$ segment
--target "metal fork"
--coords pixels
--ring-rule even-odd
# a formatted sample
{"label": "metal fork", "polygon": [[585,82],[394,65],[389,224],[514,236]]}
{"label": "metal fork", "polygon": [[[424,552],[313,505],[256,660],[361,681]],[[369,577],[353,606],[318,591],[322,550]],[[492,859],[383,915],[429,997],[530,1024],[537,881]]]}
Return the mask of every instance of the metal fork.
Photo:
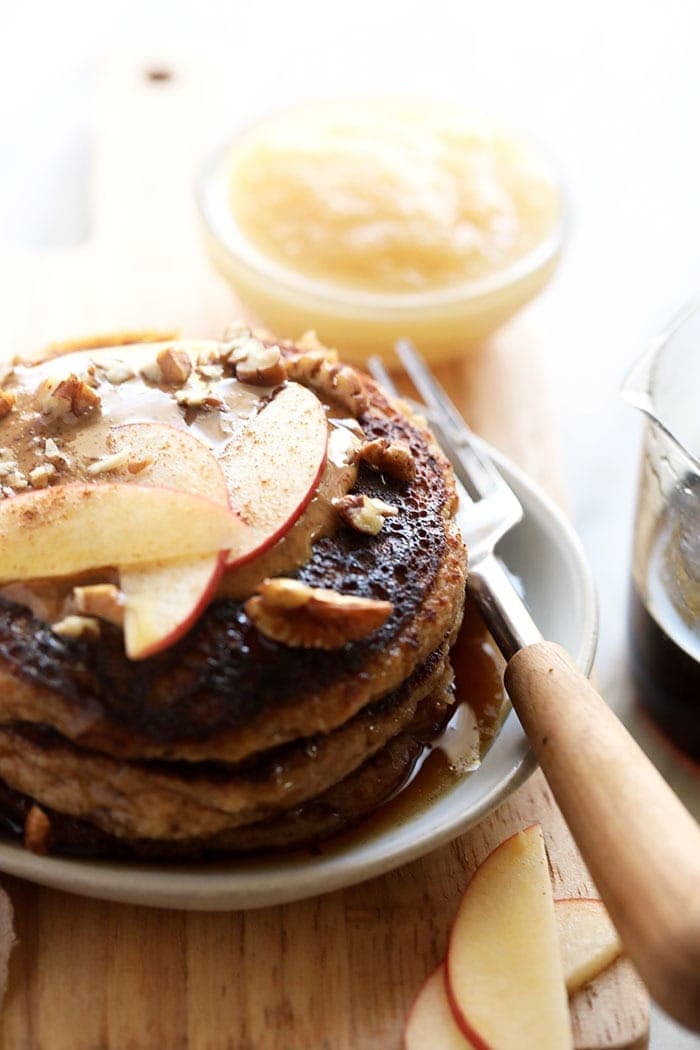
{"label": "metal fork", "polygon": [[[517,497],[490,459],[481,453],[471,431],[456,407],[431,374],[424,361],[410,343],[401,340],[396,347],[397,355],[425,404],[418,406],[428,420],[442,448],[450,460],[463,489],[456,517],[469,552],[468,590],[480,609],[498,646],[507,660],[525,646],[544,640],[496,553],[494,548],[507,532],[522,520],[523,510]],[[393,396],[400,396],[382,361],[375,357],[368,362],[372,374]]]}
{"label": "metal fork", "polygon": [[[524,515],[519,501],[465,423],[461,415],[411,344],[403,340],[395,347],[400,360],[425,404],[420,406],[464,489],[456,517],[469,551],[468,589],[507,662],[504,678],[509,697],[628,952],[657,1001],[678,1020],[700,1031],[700,828],[626,730],[561,646],[545,641],[495,553],[497,543]],[[399,393],[380,359],[372,358],[369,364],[372,374],[393,396]]]}

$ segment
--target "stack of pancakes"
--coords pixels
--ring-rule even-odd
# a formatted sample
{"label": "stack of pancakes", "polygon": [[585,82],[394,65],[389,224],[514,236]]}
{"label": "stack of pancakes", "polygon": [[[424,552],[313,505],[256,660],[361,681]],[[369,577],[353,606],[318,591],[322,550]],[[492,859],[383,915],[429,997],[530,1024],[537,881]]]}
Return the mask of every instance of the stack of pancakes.
{"label": "stack of pancakes", "polygon": [[413,481],[396,481],[362,463],[353,492],[384,500],[399,510],[374,537],[345,526],[314,543],[311,557],[295,575],[304,584],[391,602],[394,612],[374,634],[332,650],[286,646],[258,632],[240,600],[216,598],[181,642],[153,657],[136,663],[126,659],[121,630],[105,623],[100,639],[64,639],[22,605],[0,598],[0,818],[32,848],[79,854],[176,858],[288,846],[315,841],[357,820],[393,793],[404,781],[426,744],[444,726],[453,698],[449,650],[462,619],[466,554],[453,520],[456,498],[451,469],[423,424],[363,375],[370,406],[358,421],[368,440],[381,437],[409,444],[417,467]]}

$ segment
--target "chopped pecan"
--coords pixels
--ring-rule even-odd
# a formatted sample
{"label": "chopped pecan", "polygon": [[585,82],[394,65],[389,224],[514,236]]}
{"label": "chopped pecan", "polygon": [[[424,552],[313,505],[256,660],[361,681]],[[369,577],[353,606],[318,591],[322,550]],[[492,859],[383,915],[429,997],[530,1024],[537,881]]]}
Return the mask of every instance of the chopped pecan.
{"label": "chopped pecan", "polygon": [[367,411],[369,401],[358,373],[352,367],[345,365],[331,365],[329,371],[331,382],[331,396],[346,408],[355,418]]}
{"label": "chopped pecan", "polygon": [[65,453],[61,451],[55,440],[51,438],[47,438],[44,442],[43,451],[44,457],[52,464],[66,467],[70,465],[70,458]]}
{"label": "chopped pecan", "polygon": [[0,478],[6,478],[18,469],[17,460],[9,459],[3,462],[0,462]]}
{"label": "chopped pecan", "polygon": [[162,381],[168,386],[182,386],[188,379],[192,371],[192,363],[189,356],[184,350],[166,346],[157,356],[157,363],[162,375]]}
{"label": "chopped pecan", "polygon": [[344,595],[332,590],[309,587],[296,580],[282,577],[264,580],[257,588],[257,594],[245,603],[246,613],[259,631],[273,640],[292,647],[336,649],[351,641],[364,638],[382,625],[392,613],[393,607],[390,602]]}
{"label": "chopped pecan", "polygon": [[199,382],[193,383],[175,393],[175,399],[180,406],[187,409],[214,410],[223,411],[226,407],[224,401],[212,392],[208,386]]}
{"label": "chopped pecan", "polygon": [[287,371],[290,379],[310,386],[320,381],[321,373],[326,373],[332,366],[337,364],[337,354],[335,357],[323,348],[310,349],[300,353],[295,350],[286,358]]}
{"label": "chopped pecan", "polygon": [[49,463],[41,464],[30,471],[28,476],[29,482],[33,488],[44,488],[48,486],[56,474],[56,468],[53,463]]}
{"label": "chopped pecan", "polygon": [[16,402],[16,395],[12,392],[0,388],[0,420],[10,414],[14,407]]}
{"label": "chopped pecan", "polygon": [[203,363],[198,365],[197,370],[198,372],[205,380],[216,381],[221,379],[223,375],[223,367],[221,364],[213,363]]}
{"label": "chopped pecan", "polygon": [[355,529],[370,535],[376,535],[380,532],[387,517],[397,516],[398,512],[397,508],[384,502],[380,499],[357,494],[349,494],[345,496],[333,499],[332,504],[344,520]]}
{"label": "chopped pecan", "polygon": [[29,486],[29,482],[24,474],[21,471],[17,470],[5,478],[5,484],[11,486],[14,492],[26,490]]}
{"label": "chopped pecan", "polygon": [[352,367],[338,363],[332,351],[314,349],[298,354],[293,353],[286,359],[287,373],[289,378],[310,387],[323,396],[340,404],[355,418],[362,415],[368,408],[368,398],[359,374]]}
{"label": "chopped pecan", "polygon": [[239,381],[256,385],[275,386],[285,381],[287,374],[279,346],[267,347],[256,339],[250,339],[241,347],[236,356],[235,367],[236,377]]}
{"label": "chopped pecan", "polygon": [[72,605],[77,613],[99,618],[119,626],[123,625],[124,620],[125,602],[124,594],[113,584],[97,584],[81,587],[74,587],[72,594]]}
{"label": "chopped pecan", "polygon": [[49,819],[44,811],[38,805],[33,804],[26,816],[24,826],[24,845],[26,849],[38,854],[47,854],[49,846],[51,827]]}
{"label": "chopped pecan", "polygon": [[382,473],[403,482],[409,482],[415,478],[416,466],[414,458],[409,446],[402,441],[390,442],[385,438],[379,438],[368,442],[361,447],[358,457]]}
{"label": "chopped pecan", "polygon": [[101,405],[101,397],[85,381],[74,374],[70,374],[66,379],[59,381],[52,379],[46,379],[39,388],[38,397],[40,408],[46,414],[60,416],[71,413],[78,418],[95,412]]}
{"label": "chopped pecan", "polygon": [[73,640],[84,638],[98,639],[101,632],[99,621],[95,618],[78,615],[69,615],[52,625],[52,630],[54,634]]}

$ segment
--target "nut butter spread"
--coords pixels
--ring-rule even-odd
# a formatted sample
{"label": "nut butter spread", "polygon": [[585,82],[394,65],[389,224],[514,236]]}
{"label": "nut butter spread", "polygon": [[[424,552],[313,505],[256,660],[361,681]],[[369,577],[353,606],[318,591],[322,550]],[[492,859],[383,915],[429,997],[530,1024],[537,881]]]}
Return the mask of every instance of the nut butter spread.
{"label": "nut butter spread", "polygon": [[[37,490],[69,483],[131,482],[147,486],[152,468],[147,444],[137,454],[123,439],[121,428],[136,423],[160,423],[193,434],[219,459],[231,442],[273,400],[281,384],[288,383],[277,349],[264,346],[243,328],[226,341],[174,341],[70,350],[35,364],[18,363],[7,368],[0,384],[8,409],[0,419],[0,500],[5,501]],[[332,533],[339,519],[332,503],[352,489],[357,473],[356,459],[363,432],[344,407],[320,396],[328,419],[327,457],[311,500],[293,525],[269,549],[222,576],[214,596],[249,597],[264,578],[292,572],[309,559],[314,540]],[[106,566],[78,576],[3,582],[0,595],[30,608],[36,617],[54,623],[75,610],[75,587],[118,584],[118,571]],[[280,434],[280,457],[284,457],[284,434]],[[233,509],[240,511],[231,493]],[[260,500],[267,498],[261,487]]]}

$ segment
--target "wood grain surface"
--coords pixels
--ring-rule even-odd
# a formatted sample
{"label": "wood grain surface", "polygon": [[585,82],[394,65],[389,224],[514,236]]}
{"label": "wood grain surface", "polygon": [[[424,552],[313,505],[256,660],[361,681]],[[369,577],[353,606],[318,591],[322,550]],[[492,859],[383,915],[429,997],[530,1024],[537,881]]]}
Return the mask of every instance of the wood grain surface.
{"label": "wood grain surface", "polygon": [[[540,773],[535,775],[485,822],[453,844],[382,878],[310,901],[248,913],[191,913],[146,909],[79,898],[8,878],[3,880],[13,902],[18,943],[11,957],[7,997],[0,1021],[1,1050],[323,1050],[372,1050],[398,1047],[406,1009],[422,981],[444,953],[450,921],[474,866],[509,833],[538,819],[544,826],[557,896],[590,896],[595,890]],[[0,259],[5,304],[0,319],[0,351],[26,352],[48,341],[110,328],[180,326],[186,334],[217,335],[237,311],[230,292],[209,268],[200,247],[192,190],[197,163],[230,125],[224,103],[234,68],[160,55],[145,58],[119,54],[100,63],[95,121],[94,190],[95,223],[89,244],[62,254]],[[528,470],[557,497],[563,493],[559,454],[533,322],[524,317],[469,359],[449,369],[449,383],[472,426]],[[576,1047],[593,1049],[647,1046],[648,1004],[643,986],[624,960],[573,1000]],[[167,79],[148,76],[153,69],[170,71]]]}

